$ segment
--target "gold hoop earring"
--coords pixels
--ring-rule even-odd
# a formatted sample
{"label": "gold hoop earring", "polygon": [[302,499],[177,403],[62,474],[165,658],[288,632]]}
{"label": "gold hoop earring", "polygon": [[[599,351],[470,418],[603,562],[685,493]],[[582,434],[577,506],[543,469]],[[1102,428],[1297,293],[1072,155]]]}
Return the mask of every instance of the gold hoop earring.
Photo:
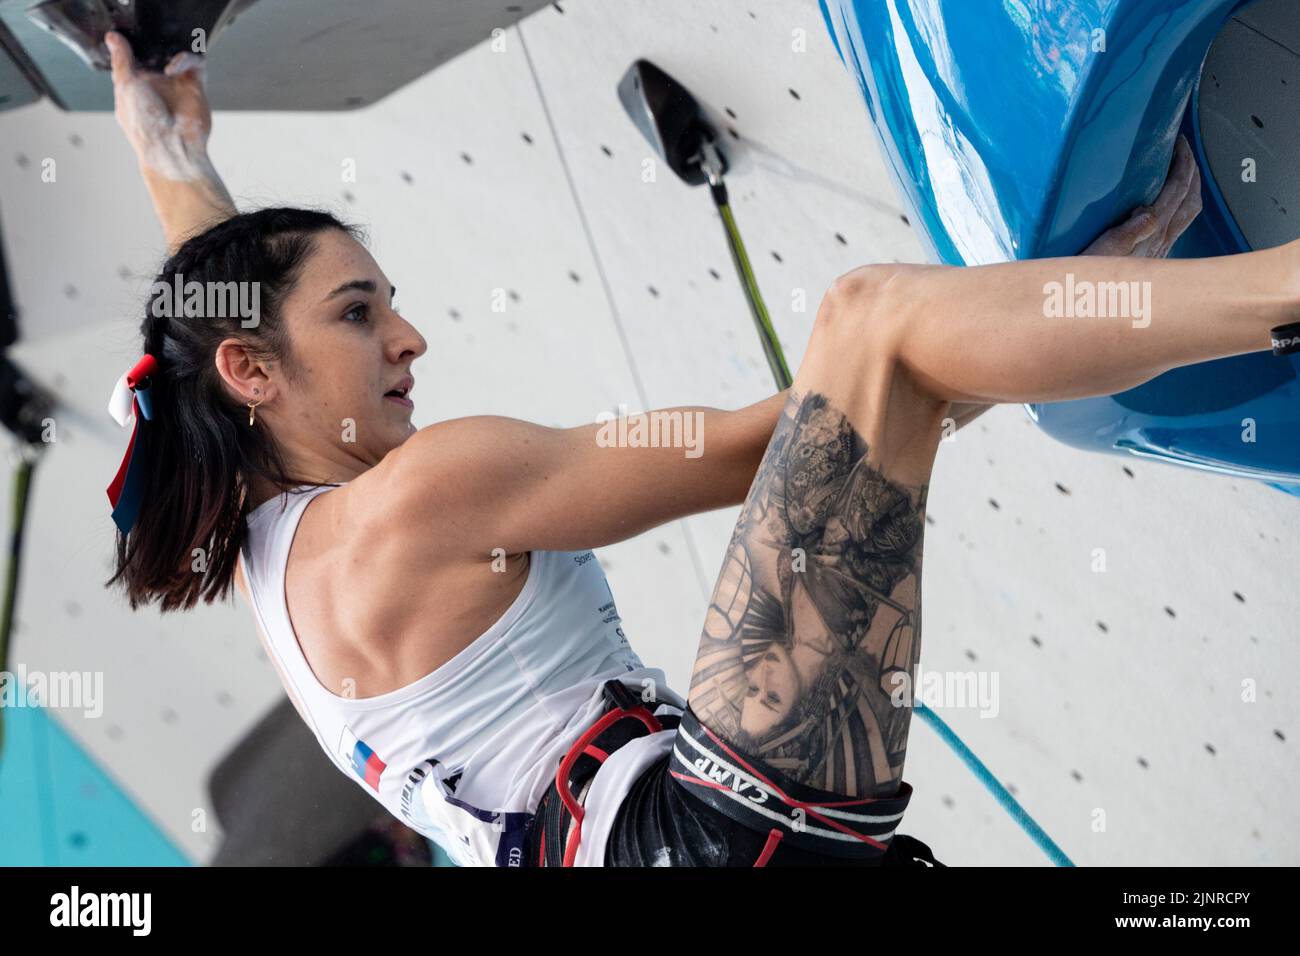
{"label": "gold hoop earring", "polygon": [[250,427],[254,425],[256,407],[261,404],[264,399],[259,398],[256,402],[250,402],[246,403],[249,410],[249,423]]}

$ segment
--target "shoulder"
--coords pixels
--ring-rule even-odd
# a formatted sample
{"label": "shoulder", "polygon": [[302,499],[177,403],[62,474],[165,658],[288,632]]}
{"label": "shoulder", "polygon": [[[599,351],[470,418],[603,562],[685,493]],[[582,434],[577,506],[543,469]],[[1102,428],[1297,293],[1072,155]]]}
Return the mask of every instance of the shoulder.
{"label": "shoulder", "polygon": [[513,481],[535,461],[553,430],[516,419],[496,416],[476,416],[449,420],[419,429],[369,470],[340,489],[332,508],[331,522],[359,540],[381,540],[394,535],[404,537],[413,533],[440,547],[477,552],[491,536],[494,507],[510,494]]}
{"label": "shoulder", "polygon": [[348,486],[359,491],[358,498],[413,505],[423,501],[452,501],[476,495],[488,490],[497,478],[528,455],[530,446],[542,441],[547,429],[519,420],[496,416],[475,416],[449,420],[419,429],[402,444],[389,452],[379,464]]}

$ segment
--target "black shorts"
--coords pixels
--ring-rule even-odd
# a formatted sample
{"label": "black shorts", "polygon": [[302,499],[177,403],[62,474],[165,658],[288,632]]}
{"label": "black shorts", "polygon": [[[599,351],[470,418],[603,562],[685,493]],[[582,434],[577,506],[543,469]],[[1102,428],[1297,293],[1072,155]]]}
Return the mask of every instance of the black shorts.
{"label": "black shorts", "polygon": [[921,841],[894,833],[911,797],[911,787],[903,781],[896,796],[871,800],[846,797],[804,786],[760,760],[738,752],[702,725],[688,706],[682,716],[672,752],[650,766],[633,785],[620,808],[606,844],[605,866],[701,866],[706,867],[940,865]]}

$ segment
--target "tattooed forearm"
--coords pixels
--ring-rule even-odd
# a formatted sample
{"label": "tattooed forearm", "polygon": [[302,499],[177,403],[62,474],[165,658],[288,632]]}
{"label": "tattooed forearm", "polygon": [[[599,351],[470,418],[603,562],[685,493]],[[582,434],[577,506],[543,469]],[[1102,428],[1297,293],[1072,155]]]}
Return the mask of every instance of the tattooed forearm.
{"label": "tattooed forearm", "polygon": [[926,486],[906,489],[867,465],[868,449],[847,418],[816,393],[800,396],[792,392],[743,508],[707,616],[691,684],[690,703],[697,716],[715,732],[799,782],[836,793],[868,797],[893,795],[901,778],[911,709],[910,685],[919,653],[921,564]]}

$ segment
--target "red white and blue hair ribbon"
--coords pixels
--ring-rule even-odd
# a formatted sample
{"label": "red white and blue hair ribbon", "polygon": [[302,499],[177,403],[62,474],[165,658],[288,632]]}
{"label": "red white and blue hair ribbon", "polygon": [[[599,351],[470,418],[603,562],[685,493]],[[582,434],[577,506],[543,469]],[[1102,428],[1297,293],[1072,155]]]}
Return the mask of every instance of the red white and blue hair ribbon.
{"label": "red white and blue hair ribbon", "polygon": [[153,418],[150,390],[151,377],[157,372],[158,364],[152,355],[146,354],[117,381],[108,406],[109,414],[124,428],[134,419],[134,426],[126,452],[116,475],[107,491],[113,510],[112,517],[122,534],[129,534],[137,519],[142,505],[144,475],[146,464],[144,434],[140,424]]}

